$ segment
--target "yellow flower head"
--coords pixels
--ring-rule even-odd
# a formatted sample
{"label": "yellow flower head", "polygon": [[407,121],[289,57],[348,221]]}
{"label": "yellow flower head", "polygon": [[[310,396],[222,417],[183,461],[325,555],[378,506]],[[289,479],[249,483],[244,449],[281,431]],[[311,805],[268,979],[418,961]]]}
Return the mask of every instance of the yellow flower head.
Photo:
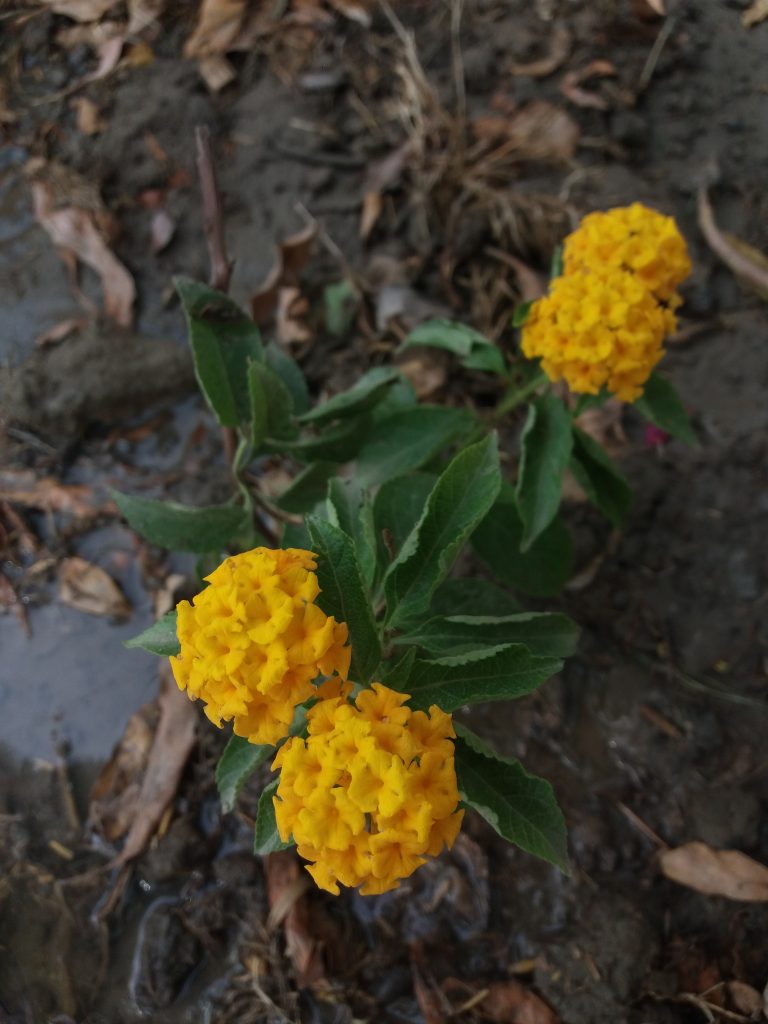
{"label": "yellow flower head", "polygon": [[579,270],[564,274],[553,281],[548,295],[535,302],[522,331],[522,350],[528,358],[540,357],[543,370],[553,382],[564,378],[572,392],[596,394],[604,387],[623,401],[631,402],[641,395],[645,383],[662,356],[664,338],[675,329],[675,316],[670,309],[660,304],[635,276],[627,271],[598,267],[592,271]]}
{"label": "yellow flower head", "polygon": [[685,242],[673,218],[638,203],[602,212],[595,212],[584,217],[577,229],[564,242],[564,271],[566,275],[579,270],[622,270],[632,273],[659,300],[675,306],[680,303],[675,290],[690,273],[691,265]]}
{"label": "yellow flower head", "polygon": [[297,705],[318,693],[312,682],[319,676],[340,676],[321,685],[319,692],[346,693],[350,658],[346,625],[328,616],[314,603],[319,592],[314,554],[300,549],[275,550],[260,548],[229,558],[206,579],[210,585],[190,602],[182,601],[177,608],[177,633],[181,648],[179,656],[170,658],[173,674],[180,689],[186,689],[190,699],[198,698],[206,702],[205,713],[217,726],[232,719],[235,733],[257,744],[275,744],[287,734]]}
{"label": "yellow flower head", "polygon": [[352,704],[344,697],[321,700],[308,712],[308,739],[290,738],[279,751],[272,767],[281,771],[275,804],[276,821],[283,842],[293,835],[300,855],[311,862],[307,868],[319,887],[338,895],[339,885],[360,886],[364,895],[381,893],[394,888],[430,857],[453,844],[462,821],[454,764],[454,733],[451,717],[433,705],[428,715],[403,706],[408,697],[375,682],[370,690],[363,690]]}

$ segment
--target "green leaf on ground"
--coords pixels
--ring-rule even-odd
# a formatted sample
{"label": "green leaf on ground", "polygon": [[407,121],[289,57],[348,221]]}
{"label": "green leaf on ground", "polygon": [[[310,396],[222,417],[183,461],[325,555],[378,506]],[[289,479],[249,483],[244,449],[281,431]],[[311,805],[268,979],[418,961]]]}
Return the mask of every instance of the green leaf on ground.
{"label": "green leaf on ground", "polygon": [[698,441],[687,413],[678,393],[674,387],[666,378],[654,373],[647,382],[642,396],[635,401],[634,405],[644,418],[671,435],[691,445],[696,445]]}
{"label": "green leaf on ground", "polygon": [[627,481],[601,446],[590,436],[574,425],[573,430],[574,445],[571,461],[571,469],[575,478],[582,487],[592,503],[618,528],[622,525],[631,507],[632,501],[632,493]]}
{"label": "green leaf on ground", "polygon": [[369,600],[366,594],[352,538],[336,526],[316,516],[308,516],[307,523],[311,540],[311,548],[318,557],[317,575],[321,591],[317,601],[323,611],[348,625],[352,655],[351,675],[354,681],[364,685],[370,682],[381,659],[381,644]]}
{"label": "green leaf on ground", "polygon": [[557,658],[534,656],[523,644],[511,644],[468,654],[415,661],[407,684],[413,707],[426,709],[434,703],[448,713],[468,704],[514,699],[530,693],[562,668],[562,661]]}
{"label": "green leaf on ground", "polygon": [[169,657],[179,654],[180,646],[177,636],[176,627],[177,615],[175,609],[162,617],[141,633],[124,642],[124,646],[128,648],[140,648],[160,656]]}
{"label": "green leaf on ground", "polygon": [[464,803],[476,810],[501,836],[525,851],[541,858],[568,872],[567,837],[564,819],[551,786],[548,782],[528,773],[517,760],[498,756],[469,730],[457,723],[457,733],[455,763],[459,792]]}
{"label": "green leaf on ground", "polygon": [[231,735],[216,768],[215,776],[223,811],[228,812],[233,809],[240,791],[247,778],[261,765],[274,756],[275,748],[268,745],[256,745],[239,736]]}
{"label": "green leaf on ground", "polygon": [[225,295],[208,286],[184,277],[176,277],[175,283],[187,320],[196,376],[208,403],[222,425],[233,427],[247,423],[250,417],[250,408],[247,380],[248,363],[252,360],[260,361],[265,358],[260,333],[256,325],[241,308]]}
{"label": "green leaf on ground", "polygon": [[559,517],[554,520],[525,553],[521,551],[523,528],[512,487],[505,482],[496,503],[472,535],[471,544],[479,556],[501,582],[534,597],[545,597],[557,594],[570,576],[573,563],[573,546],[569,533]]}
{"label": "green leaf on ground", "polygon": [[540,396],[531,403],[528,416],[521,435],[521,458],[516,493],[519,512],[524,527],[521,550],[526,551],[553,520],[559,508],[563,477],[569,462],[572,446],[571,418],[562,401],[550,392]]}
{"label": "green leaf on ground", "polygon": [[450,445],[472,425],[472,417],[466,411],[440,406],[419,406],[399,410],[375,423],[357,454],[357,478],[365,487],[372,487],[423,466]]}
{"label": "green leaf on ground", "polygon": [[572,655],[577,647],[579,631],[575,623],[566,616],[558,613],[529,613],[501,616],[481,616],[461,615],[431,618],[395,640],[398,645],[415,644],[431,654],[445,656],[485,650],[489,647],[512,644],[524,644],[533,655],[562,658]]}
{"label": "green leaf on ground", "polygon": [[219,551],[224,548],[238,530],[244,526],[246,513],[242,507],[234,505],[192,507],[172,502],[163,502],[122,493],[112,490],[112,494],[122,514],[133,529],[151,543],[172,550],[189,551],[200,553]]}
{"label": "green leaf on ground", "polygon": [[323,299],[325,314],[325,326],[328,333],[337,338],[344,338],[349,334],[361,302],[361,293],[351,280],[346,278],[340,281],[327,285],[323,292]]}
{"label": "green leaf on ground", "polygon": [[363,375],[353,387],[336,395],[301,416],[302,423],[321,423],[358,414],[373,407],[382,400],[391,386],[399,380],[400,376],[396,370],[385,367],[376,367]]}
{"label": "green leaf on ground", "polygon": [[277,827],[273,800],[279,784],[278,778],[266,786],[259,799],[255,829],[253,853],[262,856],[290,848],[295,845],[292,840],[286,843],[281,840]]}
{"label": "green leaf on ground", "polygon": [[492,433],[483,440],[466,448],[455,457],[438,479],[427,501],[422,516],[411,532],[389,570],[385,581],[388,619],[391,624],[404,623],[408,618],[427,611],[433,593],[441,581],[447,576],[463,544],[490,509],[499,491],[501,480],[496,434]]}
{"label": "green leaf on ground", "polygon": [[423,323],[410,332],[401,346],[401,350],[409,347],[420,346],[433,347],[448,351],[457,356],[466,368],[490,372],[503,376],[507,373],[503,354],[496,344],[477,331],[467,325],[445,319],[433,319]]}

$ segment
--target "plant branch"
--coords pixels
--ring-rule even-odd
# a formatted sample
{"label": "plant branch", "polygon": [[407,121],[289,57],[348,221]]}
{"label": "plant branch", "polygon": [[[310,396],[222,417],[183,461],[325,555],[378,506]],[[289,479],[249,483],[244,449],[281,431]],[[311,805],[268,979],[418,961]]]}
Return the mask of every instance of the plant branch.
{"label": "plant branch", "polygon": [[198,125],[195,129],[197,164],[203,208],[204,228],[210,263],[210,285],[223,293],[228,292],[233,265],[227,256],[224,229],[223,213],[210,140],[210,133],[207,126]]}

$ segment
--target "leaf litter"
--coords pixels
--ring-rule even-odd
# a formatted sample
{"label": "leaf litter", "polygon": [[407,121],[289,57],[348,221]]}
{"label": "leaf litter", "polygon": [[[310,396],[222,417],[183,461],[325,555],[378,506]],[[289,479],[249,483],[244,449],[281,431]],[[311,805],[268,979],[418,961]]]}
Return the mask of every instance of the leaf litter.
{"label": "leaf litter", "polygon": [[79,557],[72,557],[64,560],[60,565],[58,575],[60,600],[68,606],[90,614],[111,617],[119,621],[128,619],[132,611],[126,597],[112,578],[104,569]]}
{"label": "leaf litter", "polygon": [[717,850],[702,842],[694,841],[674,849],[663,851],[659,854],[661,870],[668,879],[707,895],[720,896],[733,900],[751,902],[768,902],[768,868],[737,850]]}

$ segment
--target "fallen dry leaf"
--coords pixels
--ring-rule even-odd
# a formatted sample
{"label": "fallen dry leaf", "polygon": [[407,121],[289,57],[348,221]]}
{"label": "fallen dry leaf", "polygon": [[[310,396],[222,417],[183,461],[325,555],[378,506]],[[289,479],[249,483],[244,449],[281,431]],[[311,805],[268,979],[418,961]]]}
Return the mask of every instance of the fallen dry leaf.
{"label": "fallen dry leaf", "polygon": [[203,0],[199,11],[197,25],[185,44],[184,55],[189,58],[200,58],[227,53],[239,34],[248,13],[249,0]]}
{"label": "fallen dry leaf", "polygon": [[117,506],[111,501],[99,502],[92,488],[87,485],[66,485],[51,477],[36,478],[31,470],[0,470],[0,499],[14,503],[48,512],[61,512],[79,519],[87,520],[99,515],[118,515]]}
{"label": "fallen dry leaf", "polygon": [[51,9],[54,13],[64,15],[80,22],[88,22],[97,21],[117,4],[120,0],[43,0],[44,4]]}
{"label": "fallen dry leaf", "polygon": [[58,343],[63,340],[71,334],[84,328],[87,323],[87,318],[83,317],[78,317],[74,318],[68,318],[53,325],[37,336],[34,343],[35,347],[41,348]]}
{"label": "fallen dry leaf", "polygon": [[554,72],[564,63],[570,52],[572,40],[571,32],[564,23],[560,22],[553,27],[548,54],[543,58],[523,63],[513,63],[510,68],[511,73],[516,76],[546,77]]}
{"label": "fallen dry leaf", "polygon": [[593,77],[617,76],[617,70],[614,64],[604,59],[598,59],[592,61],[585,67],[577,71],[568,72],[563,78],[560,87],[561,93],[571,102],[580,107],[607,110],[609,106],[607,99],[599,94],[581,88],[581,83]]}
{"label": "fallen dry leaf", "polygon": [[127,29],[127,34],[136,35],[159,18],[165,6],[165,0],[128,0],[128,9],[129,19]]}
{"label": "fallen dry leaf", "polygon": [[633,0],[633,9],[636,16],[643,20],[648,20],[666,16],[666,7],[665,0]]}
{"label": "fallen dry leaf", "polygon": [[193,702],[177,688],[168,664],[162,663],[160,669],[161,688],[158,698],[159,720],[150,751],[138,801],[138,812],[129,829],[123,848],[115,861],[116,866],[126,863],[143,852],[175,795],[186,763],[195,743],[197,712]]}
{"label": "fallen dry leaf", "polygon": [[303,297],[299,288],[295,287],[284,286],[279,288],[277,306],[275,313],[275,333],[276,339],[280,344],[285,346],[306,344],[312,340],[313,334],[306,319],[310,311],[309,301]]}
{"label": "fallen dry leaf", "polygon": [[302,869],[294,850],[286,850],[266,855],[263,861],[266,879],[267,896],[270,908],[267,929],[271,930],[282,924],[286,941],[286,952],[296,972],[296,980],[299,987],[311,987],[324,980],[324,969],[320,944],[311,934],[306,894],[310,884],[309,876]]}
{"label": "fallen dry leaf", "polygon": [[737,980],[732,980],[725,985],[735,1009],[753,1020],[760,1020],[764,1013],[765,1008],[763,995],[750,985]]}
{"label": "fallen dry leaf", "polygon": [[385,190],[398,182],[409,159],[415,150],[415,143],[412,139],[407,141],[382,158],[370,164],[367,169],[363,189],[363,202],[359,232],[361,239],[367,239],[380,215],[382,207],[382,194]]}
{"label": "fallen dry leaf", "polygon": [[153,701],[143,706],[129,719],[124,731],[109,760],[100,771],[90,793],[88,820],[91,827],[109,842],[114,842],[124,836],[139,813],[139,801],[142,781],[146,768],[158,719],[157,702]]}
{"label": "fallen dry leaf", "polygon": [[742,282],[763,298],[768,300],[768,259],[764,254],[731,235],[721,231],[716,224],[706,188],[701,188],[698,195],[698,220],[699,226],[708,244],[712,250]]}
{"label": "fallen dry leaf", "polygon": [[579,126],[567,112],[545,100],[535,100],[516,110],[508,117],[490,115],[478,118],[472,122],[472,128],[477,138],[507,142],[511,151],[519,152],[522,158],[530,160],[544,160],[567,161],[574,157],[580,133]]}
{"label": "fallen dry leaf", "polygon": [[160,208],[154,211],[152,215],[150,227],[151,239],[151,248],[153,253],[159,253],[165,249],[173,238],[176,228],[176,223],[170,216],[165,209]]}
{"label": "fallen dry leaf", "polygon": [[299,274],[308,261],[318,229],[317,224],[312,224],[299,232],[287,238],[279,244],[276,262],[266,279],[251,299],[251,310],[254,321],[261,326],[268,322],[276,313],[280,299],[280,291],[286,288],[295,289],[298,284]]}
{"label": "fallen dry leaf", "polygon": [[79,557],[71,557],[62,562],[59,569],[59,598],[65,604],[78,610],[92,614],[124,619],[130,616],[131,608],[123,593],[113,579],[101,568]]}
{"label": "fallen dry leaf", "polygon": [[371,10],[369,4],[362,2],[362,0],[328,0],[329,5],[348,19],[361,25],[365,28],[370,28],[372,20]]}
{"label": "fallen dry leaf", "polygon": [[35,214],[38,221],[48,234],[56,247],[68,256],[70,260],[78,260],[93,270],[100,276],[105,314],[123,327],[131,327],[133,320],[133,307],[136,291],[132,276],[110,249],[105,238],[104,226],[105,220],[96,210],[78,204],[76,195],[71,205],[66,201],[68,197],[57,194],[53,182],[60,179],[47,174],[48,167],[33,170],[32,190]]}
{"label": "fallen dry leaf", "polygon": [[410,960],[413,989],[424,1024],[445,1024],[447,1017],[446,999],[442,992],[438,989],[430,973],[428,974],[421,945],[417,943],[412,946]]}
{"label": "fallen dry leaf", "polygon": [[448,375],[447,359],[441,358],[442,354],[431,350],[426,350],[422,353],[408,353],[408,358],[396,361],[396,367],[399,371],[413,386],[416,395],[419,400],[425,400],[433,396],[445,385]]}
{"label": "fallen dry leaf", "polygon": [[200,59],[198,65],[199,72],[211,92],[219,92],[236,79],[236,72],[232,63],[224,55],[210,55]]}
{"label": "fallen dry leaf", "polygon": [[721,896],[734,900],[757,902],[768,901],[768,868],[739,851],[714,849],[702,842],[695,841],[674,849],[663,851],[660,855],[660,863],[663,874],[672,881],[707,895]]}
{"label": "fallen dry leaf", "polygon": [[97,134],[104,130],[106,123],[101,116],[100,111],[96,103],[85,97],[81,97],[73,101],[73,105],[76,111],[76,121],[78,130],[84,134],[89,136]]}
{"label": "fallen dry leaf", "polygon": [[491,983],[488,987],[488,993],[476,1008],[486,1019],[503,1024],[560,1024],[560,1019],[548,1005],[537,995],[529,989],[514,980]]}
{"label": "fallen dry leaf", "polygon": [[611,398],[599,406],[585,410],[575,421],[576,425],[592,438],[613,458],[618,457],[626,448],[628,441],[623,425],[624,404],[617,399]]}
{"label": "fallen dry leaf", "polygon": [[768,18],[768,0],[755,0],[750,6],[742,15],[742,24],[746,27],[751,27]]}

